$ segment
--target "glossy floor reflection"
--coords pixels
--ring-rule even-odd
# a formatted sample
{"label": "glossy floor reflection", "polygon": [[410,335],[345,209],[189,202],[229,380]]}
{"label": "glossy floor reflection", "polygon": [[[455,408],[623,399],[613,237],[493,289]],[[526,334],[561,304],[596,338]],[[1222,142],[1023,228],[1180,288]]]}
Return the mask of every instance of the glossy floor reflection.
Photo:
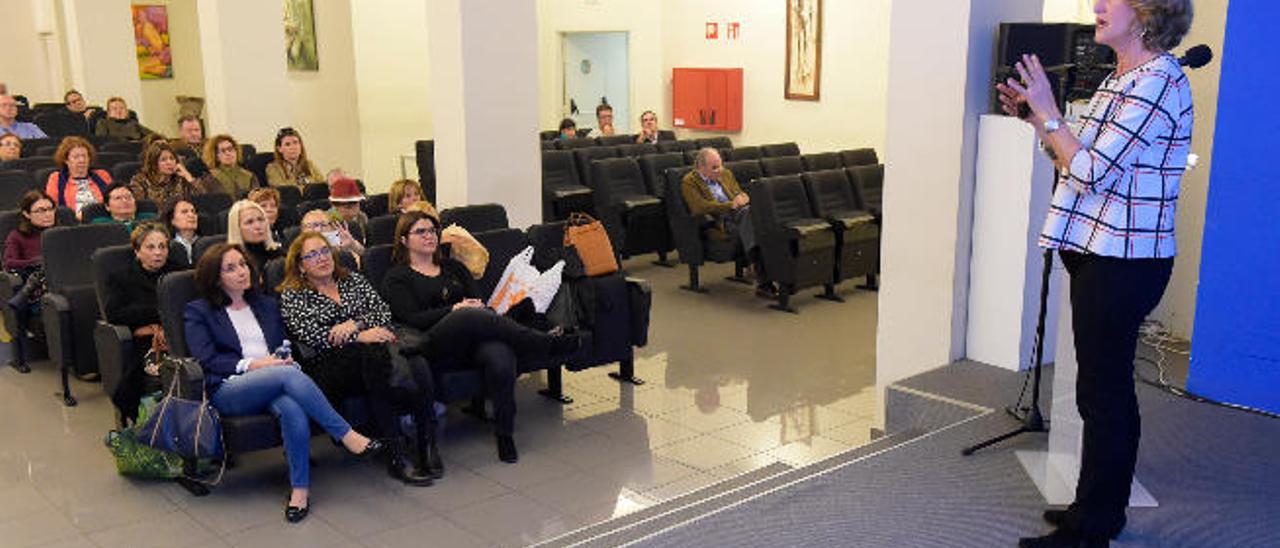
{"label": "glossy floor reflection", "polygon": [[101,439],[113,422],[110,405],[97,384],[75,383],[81,406],[65,409],[53,395],[57,378],[48,363],[38,363],[30,375],[0,369],[0,505],[0,546],[374,546],[475,546],[527,544],[627,513],[775,462],[801,466],[868,442],[873,408],[876,295],[845,284],[843,305],[814,299],[808,293],[794,300],[799,316],[771,311],[746,286],[718,280],[729,271],[721,264],[704,269],[706,296],[680,291],[686,271],[655,267],[638,258],[627,265],[633,275],[648,279],[655,290],[650,342],[635,364],[644,386],[621,385],[606,375],[613,367],[566,374],[565,392],[576,401],[564,407],[539,397],[540,377],[520,381],[516,439],[522,455],[516,466],[497,462],[489,426],[451,409],[441,447],[446,459],[447,477],[430,488],[409,488],[392,481],[381,469],[350,459],[323,437],[313,439],[313,513],[302,525],[285,525],[281,512],[288,479],[280,450],[247,454],[210,496],[195,499],[174,484],[137,481],[119,477]]}

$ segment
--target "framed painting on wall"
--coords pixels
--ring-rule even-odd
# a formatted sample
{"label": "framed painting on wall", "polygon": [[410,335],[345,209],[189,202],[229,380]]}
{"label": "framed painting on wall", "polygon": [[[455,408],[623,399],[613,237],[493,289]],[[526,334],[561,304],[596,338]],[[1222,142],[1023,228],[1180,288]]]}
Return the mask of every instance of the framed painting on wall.
{"label": "framed painting on wall", "polygon": [[318,71],[318,60],[317,43],[312,0],[284,0],[284,18],[286,51],[288,68],[292,70],[305,71]]}
{"label": "framed painting on wall", "polygon": [[822,0],[784,0],[786,4],[786,71],[784,83],[784,94],[786,99],[809,100],[819,100],[819,92],[821,57],[822,15]]}
{"label": "framed painting on wall", "polygon": [[173,78],[172,58],[166,5],[131,5],[135,42],[135,46],[140,78],[144,80],[165,79]]}

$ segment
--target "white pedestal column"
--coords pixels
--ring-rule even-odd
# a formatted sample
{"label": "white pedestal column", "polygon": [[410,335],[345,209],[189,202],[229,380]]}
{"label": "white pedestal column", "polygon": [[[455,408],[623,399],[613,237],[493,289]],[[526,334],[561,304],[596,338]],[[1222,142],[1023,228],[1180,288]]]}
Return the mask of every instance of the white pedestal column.
{"label": "white pedestal column", "polygon": [[[1043,251],[1036,243],[1050,200],[1054,174],[1052,163],[1038,148],[1034,128],[1021,120],[1001,115],[982,115],[979,128],[968,302],[967,357],[973,360],[1013,370],[1030,366],[1038,317],[1042,275]],[[1046,320],[1045,363],[1052,362],[1055,348],[1057,314],[1056,283],[1052,283]],[[1061,279],[1060,267],[1052,280]]]}
{"label": "white pedestal column", "polygon": [[289,89],[287,85],[281,3],[256,0],[199,0],[198,13],[205,82],[207,124],[210,134],[227,132],[243,143],[252,143],[262,152],[271,152],[276,132],[281,128],[290,125]]}
{"label": "white pedestal column", "polygon": [[538,128],[538,76],[536,3],[523,0],[492,1],[434,0],[428,3],[431,96],[437,177],[437,206],[443,208],[469,204],[503,203],[512,226],[524,227],[541,221],[540,151],[536,136]]}

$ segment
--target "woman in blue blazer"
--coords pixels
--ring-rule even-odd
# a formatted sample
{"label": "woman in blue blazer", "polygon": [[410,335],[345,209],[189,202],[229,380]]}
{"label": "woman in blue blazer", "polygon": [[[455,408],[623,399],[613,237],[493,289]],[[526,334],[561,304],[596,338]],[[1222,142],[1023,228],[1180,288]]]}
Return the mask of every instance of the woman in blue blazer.
{"label": "woman in blue blazer", "polygon": [[314,421],[353,453],[363,456],[375,454],[383,449],[382,442],[370,439],[357,432],[336,412],[316,385],[290,358],[276,356],[271,349],[281,348],[284,341],[284,328],[278,304],[255,289],[253,281],[260,278],[242,246],[235,244],[219,244],[210,248],[200,259],[196,267],[195,280],[202,297],[187,304],[184,313],[186,341],[191,353],[202,365],[209,402],[224,416],[259,414],[268,410],[279,419],[290,472],[291,492],[285,512],[288,522],[299,522],[308,514],[310,421]]}

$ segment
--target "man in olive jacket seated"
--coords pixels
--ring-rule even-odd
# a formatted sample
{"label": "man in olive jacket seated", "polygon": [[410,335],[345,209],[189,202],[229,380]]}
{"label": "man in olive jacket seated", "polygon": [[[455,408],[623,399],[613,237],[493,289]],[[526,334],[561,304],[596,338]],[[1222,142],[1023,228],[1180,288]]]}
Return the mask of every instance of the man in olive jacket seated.
{"label": "man in olive jacket seated", "polygon": [[703,229],[707,239],[724,240],[735,237],[742,243],[742,248],[752,260],[758,284],[757,293],[764,297],[776,297],[776,290],[771,282],[766,282],[750,216],[749,195],[742,190],[731,171],[725,169],[718,151],[710,147],[704,147],[698,151],[695,162],[695,168],[684,177],[681,183],[681,192],[691,215],[704,218]]}

